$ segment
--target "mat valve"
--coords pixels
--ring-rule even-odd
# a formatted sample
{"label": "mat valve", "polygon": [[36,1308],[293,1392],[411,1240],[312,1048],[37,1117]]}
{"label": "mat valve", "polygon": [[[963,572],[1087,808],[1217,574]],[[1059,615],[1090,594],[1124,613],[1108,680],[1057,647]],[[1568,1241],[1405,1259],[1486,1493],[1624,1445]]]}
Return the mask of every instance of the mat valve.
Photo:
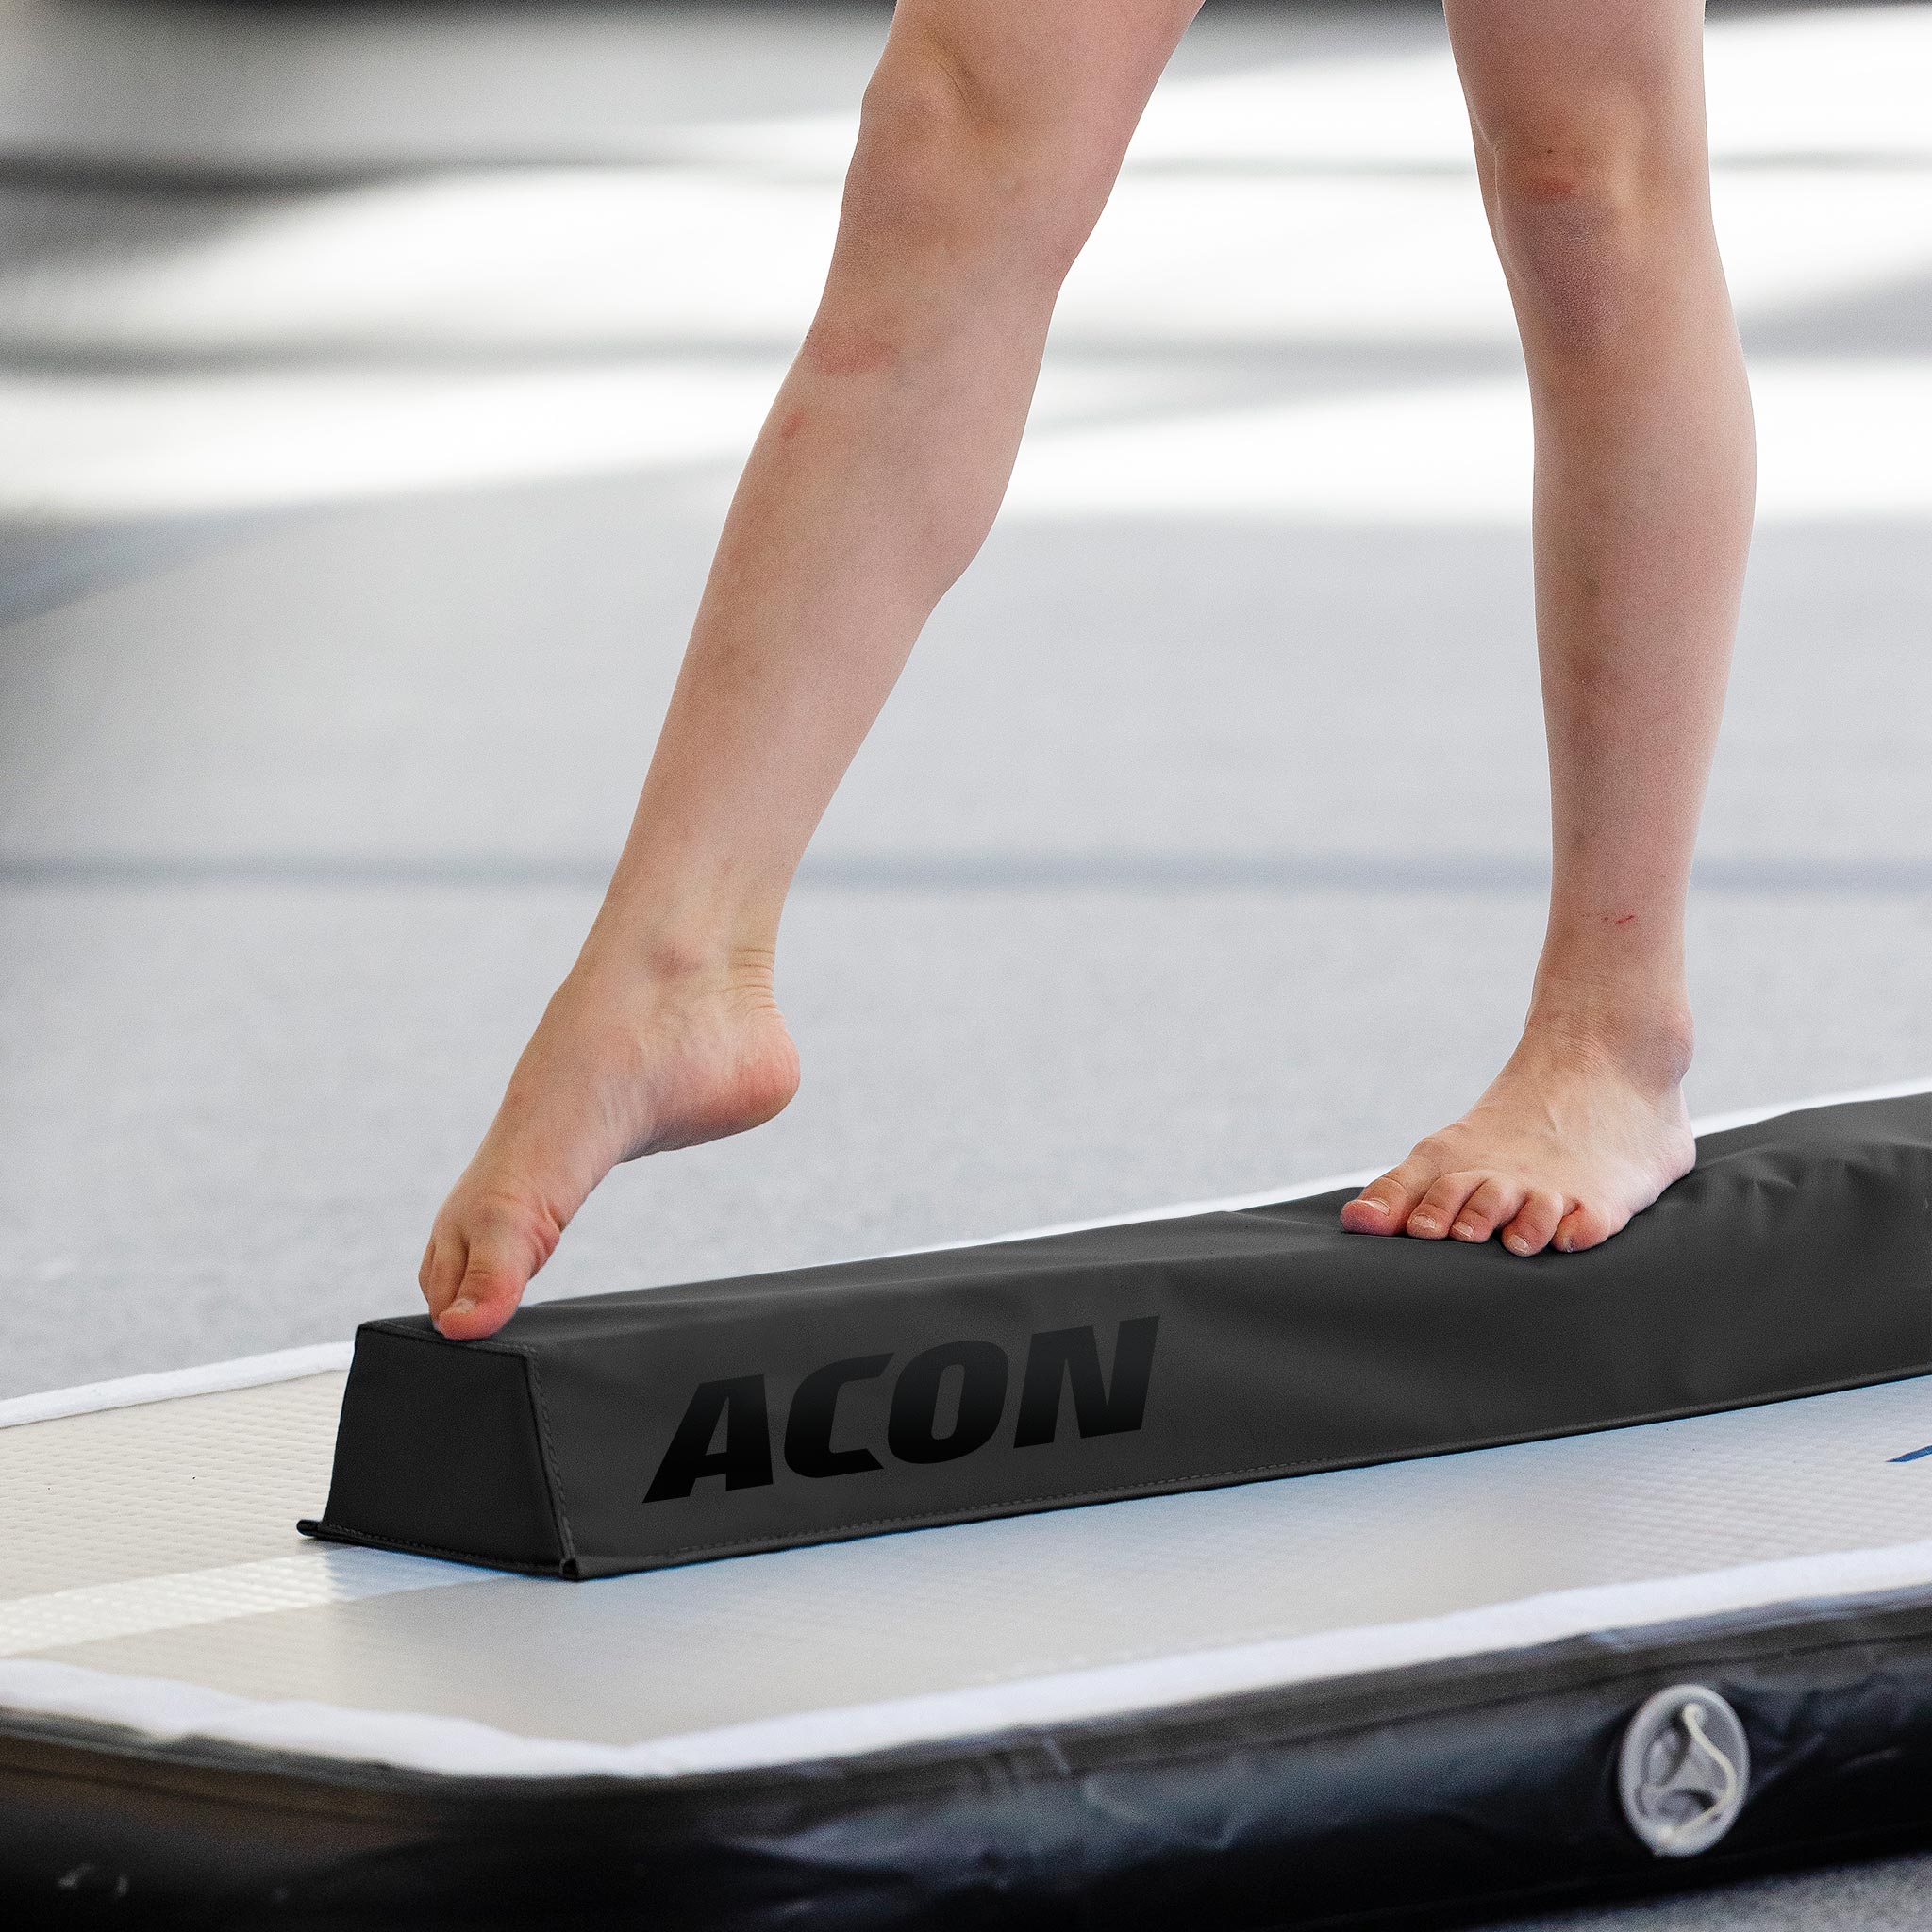
{"label": "mat valve", "polygon": [[1679,1685],[1656,1693],[1635,1711],[1624,1735],[1619,1759],[1619,1788],[1625,1819],[1645,1846],[1660,1857],[1691,1857],[1709,1849],[1726,1835],[1743,1808],[1748,1792],[1750,1750],[1740,1720],[1725,1698],[1701,1685]]}

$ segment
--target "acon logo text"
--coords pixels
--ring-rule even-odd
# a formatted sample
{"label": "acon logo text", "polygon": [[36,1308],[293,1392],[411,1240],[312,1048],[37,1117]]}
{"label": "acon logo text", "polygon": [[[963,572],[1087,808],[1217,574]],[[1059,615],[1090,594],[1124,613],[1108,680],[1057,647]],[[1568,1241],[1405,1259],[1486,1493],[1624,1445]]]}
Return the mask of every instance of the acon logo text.
{"label": "acon logo text", "polygon": [[1015,1451],[1053,1444],[1069,1407],[1074,1435],[1084,1438],[1136,1431],[1144,1421],[1158,1317],[1146,1316],[1119,1323],[1109,1373],[1104,1373],[1097,1335],[1091,1325],[1047,1330],[1029,1338],[1008,1435],[1007,1422],[1013,1366],[1005,1348],[991,1341],[962,1340],[916,1353],[896,1371],[881,1441],[859,1441],[840,1427],[840,1398],[850,1385],[882,1379],[895,1361],[891,1352],[849,1357],[818,1366],[797,1382],[774,1444],[774,1417],[764,1373],[701,1382],[691,1396],[644,1498],[649,1503],[690,1497],[699,1483],[720,1477],[727,1491],[771,1485],[778,1469],[813,1480],[866,1474],[885,1466],[880,1455],[913,1465],[949,1462],[981,1450],[1003,1436]]}

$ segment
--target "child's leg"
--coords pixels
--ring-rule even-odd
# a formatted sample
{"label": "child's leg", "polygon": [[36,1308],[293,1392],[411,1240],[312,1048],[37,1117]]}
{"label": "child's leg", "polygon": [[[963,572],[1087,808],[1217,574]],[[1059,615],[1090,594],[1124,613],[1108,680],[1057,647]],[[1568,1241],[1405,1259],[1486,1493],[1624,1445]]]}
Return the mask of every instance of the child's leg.
{"label": "child's leg", "polygon": [[774,1116],[793,1094],[797,1060],[772,997],[772,959],[782,902],[806,843],[936,602],[983,542],[1013,462],[1059,283],[1102,208],[1149,92],[1200,0],[900,0],[881,64],[868,91],[828,281],[816,320],[757,443],[735,499],[626,847],[584,951],[524,1053],[483,1145],[439,1214],[421,1272],[424,1294],[446,1334],[473,1338],[499,1327],[588,1193],[617,1161],[742,1130]]}
{"label": "child's leg", "polygon": [[1702,83],[1702,0],[1446,0],[1490,219],[1518,315],[1534,403],[1537,613],[1553,783],[1555,873],[1550,920],[1522,1044],[1469,1116],[1428,1141],[1343,1211],[1351,1229],[1481,1241],[1499,1228],[1516,1252],[1588,1247],[1607,1238],[1690,1166],[1693,1152],[1678,1087],[1691,1052],[1681,931],[1691,849],[1722,704],[1752,512],[1755,450],[1745,375],[1710,222]]}

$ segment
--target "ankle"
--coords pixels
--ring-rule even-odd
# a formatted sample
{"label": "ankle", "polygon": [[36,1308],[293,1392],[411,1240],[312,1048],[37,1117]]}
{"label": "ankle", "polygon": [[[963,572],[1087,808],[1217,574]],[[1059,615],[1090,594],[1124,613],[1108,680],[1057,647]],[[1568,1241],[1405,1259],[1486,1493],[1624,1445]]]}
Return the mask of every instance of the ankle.
{"label": "ankle", "polygon": [[733,929],[663,924],[633,927],[599,916],[570,976],[583,983],[621,986],[633,993],[643,987],[658,997],[675,1001],[729,996],[768,1004],[773,996],[776,949],[769,938]]}
{"label": "ankle", "polygon": [[1524,1040],[1615,1071],[1640,1090],[1663,1094],[1676,1091],[1689,1072],[1694,1051],[1694,1025],[1688,999],[1680,989],[1637,991],[1548,981],[1540,976],[1524,1024]]}

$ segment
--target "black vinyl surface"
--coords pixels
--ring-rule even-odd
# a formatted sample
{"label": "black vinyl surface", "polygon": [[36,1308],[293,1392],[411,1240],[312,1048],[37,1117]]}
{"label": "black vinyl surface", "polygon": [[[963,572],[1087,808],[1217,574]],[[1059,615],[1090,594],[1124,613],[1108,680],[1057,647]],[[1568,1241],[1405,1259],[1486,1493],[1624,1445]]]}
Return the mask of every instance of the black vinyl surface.
{"label": "black vinyl surface", "polygon": [[908,1527],[1403,1458],[1762,1403],[1932,1371],[1932,1095],[1803,1110],[1704,1139],[1696,1168],[1611,1242],[1583,1254],[1516,1257],[1500,1247],[1345,1235],[1335,1221],[1343,1194],[934,1253],[535,1305],[489,1342],[448,1343],[421,1317],[364,1324],[347,1388],[322,1535],[577,1579]]}

